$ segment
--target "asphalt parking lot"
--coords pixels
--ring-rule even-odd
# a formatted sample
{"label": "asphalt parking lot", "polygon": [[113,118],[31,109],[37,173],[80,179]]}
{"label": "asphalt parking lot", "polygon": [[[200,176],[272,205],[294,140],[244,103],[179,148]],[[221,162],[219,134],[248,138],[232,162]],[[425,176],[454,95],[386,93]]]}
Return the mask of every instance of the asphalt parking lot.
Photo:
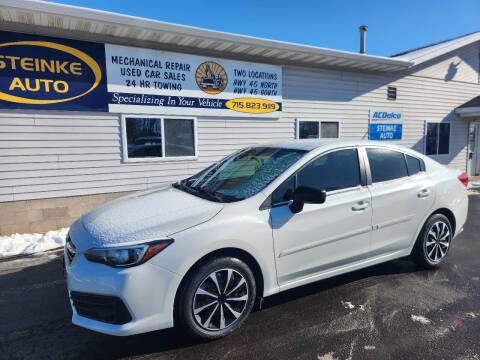
{"label": "asphalt parking lot", "polygon": [[446,262],[437,270],[421,270],[408,260],[398,260],[289,291],[266,299],[263,309],[253,313],[242,328],[230,336],[219,341],[204,343],[193,341],[171,329],[125,338],[113,337],[92,332],[72,325],[70,321],[71,314],[61,267],[61,252],[53,252],[38,256],[0,262],[0,359],[89,359],[93,358],[156,359],[428,359],[480,359],[480,195],[471,195],[468,222],[464,232],[456,239]]}

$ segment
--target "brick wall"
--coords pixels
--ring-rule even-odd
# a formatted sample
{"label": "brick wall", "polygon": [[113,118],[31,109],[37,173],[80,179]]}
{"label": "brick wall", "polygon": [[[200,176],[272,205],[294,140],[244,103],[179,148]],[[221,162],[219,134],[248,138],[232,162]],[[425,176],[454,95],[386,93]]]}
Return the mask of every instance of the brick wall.
{"label": "brick wall", "polygon": [[7,202],[0,203],[0,235],[9,235],[15,233],[44,233],[48,231],[70,226],[79,216],[91,209],[101,204],[127,194],[130,192],[114,193],[80,196],[42,199]]}

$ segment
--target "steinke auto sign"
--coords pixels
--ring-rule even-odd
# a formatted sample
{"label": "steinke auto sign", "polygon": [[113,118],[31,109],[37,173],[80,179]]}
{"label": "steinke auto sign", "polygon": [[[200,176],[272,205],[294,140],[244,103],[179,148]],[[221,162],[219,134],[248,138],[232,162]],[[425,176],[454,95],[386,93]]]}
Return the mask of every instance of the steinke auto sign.
{"label": "steinke auto sign", "polygon": [[131,113],[208,115],[213,116],[248,116],[279,117],[282,109],[282,72],[279,66],[210,58],[192,55],[113,45],[109,45],[5,32],[0,32],[0,108],[104,111]]}
{"label": "steinke auto sign", "polygon": [[109,111],[106,102],[107,96],[106,89],[104,47],[102,44],[94,44],[77,41],[63,40],[14,33],[0,32],[0,107],[8,108]]}

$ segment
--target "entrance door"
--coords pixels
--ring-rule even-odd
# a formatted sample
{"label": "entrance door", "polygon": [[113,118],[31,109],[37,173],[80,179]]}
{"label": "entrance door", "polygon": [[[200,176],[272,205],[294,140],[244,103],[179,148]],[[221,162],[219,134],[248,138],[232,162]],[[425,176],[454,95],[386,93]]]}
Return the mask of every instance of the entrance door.
{"label": "entrance door", "polygon": [[469,128],[468,158],[468,162],[469,176],[475,176],[480,175],[480,143],[479,138],[480,124],[475,122],[471,122]]}
{"label": "entrance door", "polygon": [[476,133],[475,140],[475,148],[474,146],[475,152],[474,156],[475,160],[475,164],[476,163],[474,175],[478,176],[479,174],[480,176],[480,145],[479,136],[480,128],[480,124],[476,123],[475,126],[475,135]]}

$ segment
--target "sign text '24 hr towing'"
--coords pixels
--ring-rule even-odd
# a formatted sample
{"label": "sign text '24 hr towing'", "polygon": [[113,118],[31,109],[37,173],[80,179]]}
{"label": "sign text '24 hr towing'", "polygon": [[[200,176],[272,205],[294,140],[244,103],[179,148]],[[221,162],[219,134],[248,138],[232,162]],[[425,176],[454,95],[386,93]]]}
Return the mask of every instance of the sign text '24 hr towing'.
{"label": "sign text '24 hr towing'", "polygon": [[[160,60],[149,58],[141,58],[130,56],[123,56],[115,55],[111,57],[111,63],[117,65],[121,65],[120,72],[121,76],[126,77],[133,77],[125,80],[125,85],[131,87],[135,87],[159,89],[164,89],[180,91],[183,89],[182,84],[186,79],[186,73],[191,72],[191,65],[186,63]],[[143,77],[149,80],[139,79]]]}

